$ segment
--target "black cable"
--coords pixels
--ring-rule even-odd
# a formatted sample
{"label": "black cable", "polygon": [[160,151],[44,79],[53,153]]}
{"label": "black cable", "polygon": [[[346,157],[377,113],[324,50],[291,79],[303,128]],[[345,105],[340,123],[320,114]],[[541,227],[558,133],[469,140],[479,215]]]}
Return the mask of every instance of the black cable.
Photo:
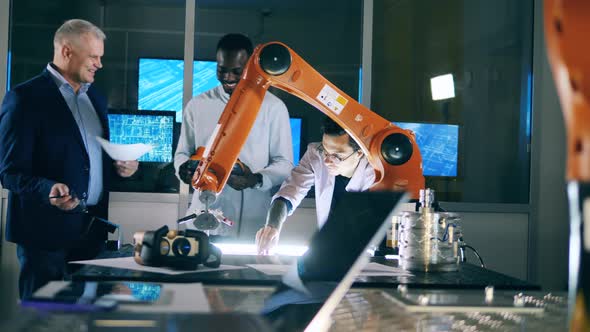
{"label": "black cable", "polygon": [[445,232],[442,239],[439,239],[439,241],[444,242],[446,242],[448,238],[449,234],[449,227],[451,226],[456,227],[458,226],[454,223],[447,223],[446,227],[445,228]]}
{"label": "black cable", "polygon": [[[465,250],[464,246],[460,245],[459,247],[460,257],[460,262],[464,263],[465,262],[467,261],[466,256]],[[463,238],[461,235],[459,238],[459,243],[463,243]]]}
{"label": "black cable", "polygon": [[482,268],[485,268],[485,266],[484,262],[482,258],[479,254],[476,249],[469,245],[463,245],[460,247],[467,248],[471,249],[479,260]]}
{"label": "black cable", "polygon": [[194,219],[198,216],[194,213],[189,215],[188,215],[177,220],[177,223],[181,223],[192,219]]}
{"label": "black cable", "polygon": [[[465,249],[467,247],[474,251],[475,255],[479,258],[481,265],[481,267],[485,268],[485,265],[482,258],[481,257],[473,247],[466,245],[460,245],[459,248],[460,262],[467,262],[467,259]],[[435,211],[440,212],[448,212],[443,208],[441,207],[438,201],[434,202]],[[444,242],[445,238],[448,234],[448,224],[447,227],[445,231],[445,235],[443,236],[443,240]],[[462,243],[463,241],[463,236],[459,237],[459,242]],[[456,226],[455,224],[452,225]]]}
{"label": "black cable", "polygon": [[240,191],[241,195],[240,206],[239,220],[237,236],[238,237],[240,236],[241,232],[242,221],[244,204],[244,190],[242,190]]}

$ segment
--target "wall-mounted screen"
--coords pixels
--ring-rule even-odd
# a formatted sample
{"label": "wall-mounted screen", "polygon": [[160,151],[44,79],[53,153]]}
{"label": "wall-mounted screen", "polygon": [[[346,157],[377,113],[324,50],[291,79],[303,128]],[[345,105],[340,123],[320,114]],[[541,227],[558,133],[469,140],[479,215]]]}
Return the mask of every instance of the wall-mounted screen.
{"label": "wall-mounted screen", "polygon": [[452,177],[457,176],[458,156],[459,126],[450,124],[417,123],[403,122],[394,122],[394,124],[402,128],[411,130],[415,133],[417,142],[423,159],[424,176],[439,176]]}
{"label": "wall-mounted screen", "polygon": [[110,140],[112,143],[125,144],[141,143],[153,145],[153,150],[141,157],[138,161],[147,162],[171,162],[173,158],[174,129],[174,125],[176,113],[169,111],[159,111],[139,112],[110,110],[108,115],[110,134]]}
{"label": "wall-mounted screen", "polygon": [[301,147],[302,122],[302,118],[290,118],[290,122],[292,138],[293,157],[294,165],[298,165],[299,159],[300,159]]}
{"label": "wall-mounted screen", "polygon": [[[182,123],[182,114],[183,76],[184,64],[183,60],[175,59],[147,58],[139,58],[138,110],[142,111],[151,110],[175,111],[175,122]],[[216,61],[203,61],[199,60],[194,62],[193,73],[193,97],[220,85],[216,75]],[[293,143],[294,164],[297,165],[300,157],[301,147],[302,118],[291,118],[290,121]]]}
{"label": "wall-mounted screen", "polygon": [[[139,65],[138,94],[138,110],[157,110],[176,111],[176,122],[182,122],[183,75],[184,65],[184,61],[176,59],[139,58]],[[193,62],[193,97],[211,89],[220,84],[216,75],[216,61],[202,61],[198,60]]]}

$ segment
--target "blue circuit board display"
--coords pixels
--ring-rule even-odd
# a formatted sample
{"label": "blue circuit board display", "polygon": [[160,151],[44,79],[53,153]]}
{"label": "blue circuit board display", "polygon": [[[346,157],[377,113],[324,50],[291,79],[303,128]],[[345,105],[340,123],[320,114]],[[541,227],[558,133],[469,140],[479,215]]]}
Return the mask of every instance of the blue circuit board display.
{"label": "blue circuit board display", "polygon": [[173,142],[173,132],[174,118],[171,116],[147,114],[109,114],[110,142],[120,144],[130,144],[141,143],[153,145],[153,150],[140,157],[139,161],[152,162],[168,162],[172,161]]}
{"label": "blue circuit board display", "polygon": [[395,122],[393,123],[402,128],[411,130],[415,133],[417,142],[423,159],[423,168],[425,176],[437,176],[452,177],[457,176],[458,154],[459,125],[424,123]]}
{"label": "blue circuit board display", "polygon": [[[184,67],[184,60],[169,59],[139,58],[139,65],[138,96],[138,110],[167,110],[176,112],[176,122],[182,122],[183,75]],[[194,61],[193,66],[193,88],[192,95],[196,96],[215,87],[220,84],[216,75],[216,61]]]}

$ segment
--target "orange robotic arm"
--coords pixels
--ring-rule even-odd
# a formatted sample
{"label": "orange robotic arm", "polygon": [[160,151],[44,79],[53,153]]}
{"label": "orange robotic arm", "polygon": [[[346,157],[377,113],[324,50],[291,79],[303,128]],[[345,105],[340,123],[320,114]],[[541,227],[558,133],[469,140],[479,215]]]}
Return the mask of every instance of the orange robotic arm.
{"label": "orange robotic arm", "polygon": [[571,180],[579,180],[590,183],[590,47],[587,51],[585,46],[590,30],[590,2],[586,0],[563,1],[551,0],[545,2],[545,27],[549,58],[555,82],[560,99],[566,127],[567,141],[567,170],[566,179]]}
{"label": "orange robotic arm", "polygon": [[250,58],[239,84],[234,91],[214,131],[208,146],[203,149],[198,149],[196,158],[202,159],[192,179],[194,188],[201,191],[200,201],[209,202],[213,200],[213,193],[219,193],[223,188],[242,147],[245,142],[257,116],[266,91],[272,85],[298,97],[312,105],[331,118],[347,131],[360,146],[376,173],[376,180],[370,190],[408,190],[414,198],[418,198],[419,192],[425,185],[422,170],[422,158],[412,132],[400,128],[360,104],[339,89],[322,76],[293,51],[279,41],[257,46]]}
{"label": "orange robotic arm", "polygon": [[566,178],[568,182],[569,207],[570,213],[569,291],[571,323],[570,331],[590,331],[590,309],[588,301],[590,300],[590,103],[590,48],[587,49],[587,37],[590,32],[590,0],[546,0],[544,8],[544,24],[550,64],[560,100],[566,128],[567,150]]}

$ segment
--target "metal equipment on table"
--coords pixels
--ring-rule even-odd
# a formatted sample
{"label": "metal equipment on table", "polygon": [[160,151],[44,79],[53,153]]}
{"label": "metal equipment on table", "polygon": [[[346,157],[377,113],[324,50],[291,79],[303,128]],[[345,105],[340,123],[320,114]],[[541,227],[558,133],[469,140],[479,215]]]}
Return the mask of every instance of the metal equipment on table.
{"label": "metal equipment on table", "polygon": [[434,191],[430,189],[420,190],[420,207],[418,212],[402,212],[395,217],[399,228],[398,233],[400,264],[403,269],[414,271],[457,271],[460,260],[460,248],[462,236],[460,224],[460,217],[457,213],[441,212],[435,212],[433,207],[434,201]]}

